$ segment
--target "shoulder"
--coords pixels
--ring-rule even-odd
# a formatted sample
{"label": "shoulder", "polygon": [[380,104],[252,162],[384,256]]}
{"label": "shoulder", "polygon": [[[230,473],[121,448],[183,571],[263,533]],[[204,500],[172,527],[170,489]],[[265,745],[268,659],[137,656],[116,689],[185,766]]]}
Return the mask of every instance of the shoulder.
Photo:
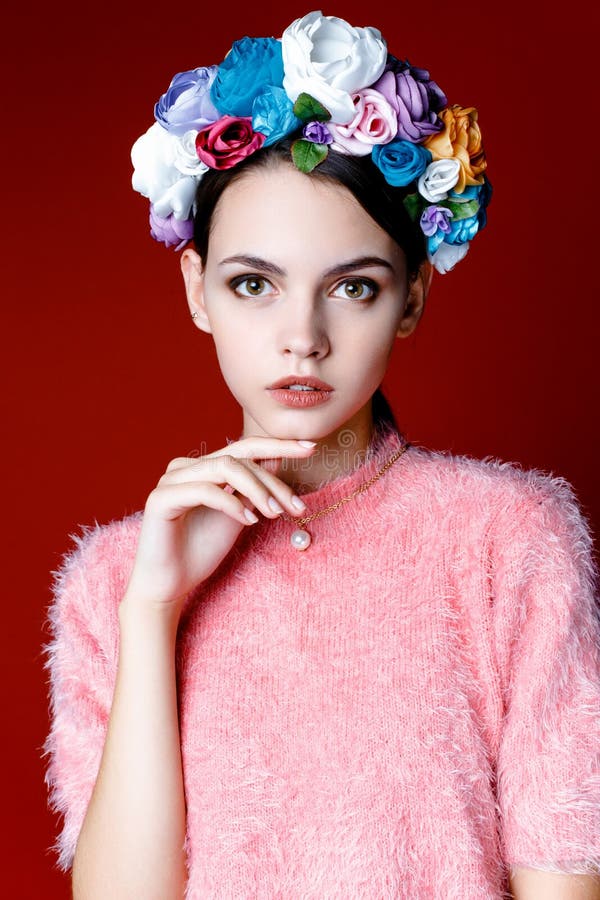
{"label": "shoulder", "polygon": [[112,619],[115,624],[118,607],[129,578],[135,555],[143,511],[137,511],[120,519],[113,519],[106,523],[78,524],[75,531],[69,533],[70,545],[62,554],[56,568],[51,571],[52,582],[51,587],[52,599],[47,612],[50,631],[54,633],[68,624],[74,628],[85,623],[87,629],[100,631]]}
{"label": "shoulder", "polygon": [[440,541],[444,535],[459,535],[463,541],[489,542],[493,545],[492,552],[512,542],[516,554],[532,546],[544,547],[547,553],[557,549],[559,543],[571,547],[571,553],[583,558],[594,556],[594,536],[589,512],[579,497],[573,484],[560,474],[490,455],[482,458],[412,444],[404,459],[407,465],[394,467],[386,492],[386,525],[402,522],[420,522],[423,529],[437,531]]}
{"label": "shoulder", "polygon": [[96,571],[101,570],[104,575],[109,570],[121,566],[136,548],[143,511],[137,511],[120,519],[113,519],[106,523],[100,523],[96,520],[91,524],[77,524],[76,529],[68,535],[71,545],[63,552],[57,569],[53,570],[54,586],[60,588],[64,581],[73,577],[78,573],[92,579]]}
{"label": "shoulder", "polygon": [[582,514],[582,504],[572,483],[560,474],[534,467],[526,467],[517,461],[504,460],[492,455],[480,458],[467,454],[456,454],[446,450],[437,450],[414,444],[410,450],[411,455],[410,480],[423,487],[445,504],[452,503],[468,509],[483,505],[495,516],[509,516],[518,519],[532,514],[536,507],[543,507],[548,513],[560,511],[568,518],[579,520]]}

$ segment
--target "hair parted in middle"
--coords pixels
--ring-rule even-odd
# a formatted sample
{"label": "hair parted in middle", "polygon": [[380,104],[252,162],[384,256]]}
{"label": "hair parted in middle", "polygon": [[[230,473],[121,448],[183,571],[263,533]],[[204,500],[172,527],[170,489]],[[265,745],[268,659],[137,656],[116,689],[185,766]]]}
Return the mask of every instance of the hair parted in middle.
{"label": "hair parted in middle", "polygon": [[[339,184],[348,190],[371,217],[402,249],[406,257],[408,283],[412,283],[418,275],[420,267],[427,258],[425,238],[419,226],[411,220],[403,202],[408,190],[404,188],[389,186],[380,170],[366,157],[331,153],[320,165],[305,176]],[[255,154],[250,155],[236,166],[222,171],[209,170],[199,182],[195,197],[193,221],[193,243],[203,262],[206,262],[212,217],[219,200],[227,186],[241,178],[247,173],[257,169],[266,169],[286,163],[293,166],[291,149],[295,138],[291,136],[275,143]]]}

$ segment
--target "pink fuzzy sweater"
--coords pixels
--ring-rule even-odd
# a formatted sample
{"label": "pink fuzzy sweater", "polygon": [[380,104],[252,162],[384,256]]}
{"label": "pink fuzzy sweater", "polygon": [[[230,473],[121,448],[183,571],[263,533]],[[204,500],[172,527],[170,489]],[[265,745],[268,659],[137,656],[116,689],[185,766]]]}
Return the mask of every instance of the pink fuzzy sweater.
{"label": "pink fuzzy sweater", "polygon": [[[187,809],[188,900],[256,898],[260,900],[373,900],[383,898],[477,900],[507,896],[509,865],[576,873],[600,871],[600,624],[596,566],[590,529],[568,480],[490,458],[483,460],[413,446],[366,492],[310,524],[314,542],[304,553],[290,546],[291,522],[265,519],[245,529],[223,565],[189,595],[179,629],[177,651],[181,739]],[[84,526],[57,571],[47,622],[53,638],[45,647],[50,678],[51,726],[45,746],[51,807],[65,816],[56,847],[60,869],[68,870],[99,766],[115,680],[119,636],[117,610],[132,567],[142,511],[104,525]],[[303,496],[311,513],[349,494],[399,447],[401,437],[388,427],[375,436],[367,457],[351,471]]]}

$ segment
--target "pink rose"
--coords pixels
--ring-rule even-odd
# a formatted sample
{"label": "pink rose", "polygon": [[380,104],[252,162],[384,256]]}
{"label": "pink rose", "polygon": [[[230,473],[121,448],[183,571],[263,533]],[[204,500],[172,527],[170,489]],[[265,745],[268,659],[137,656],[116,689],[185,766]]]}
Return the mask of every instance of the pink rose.
{"label": "pink rose", "polygon": [[355,111],[355,116],[348,125],[335,125],[328,121],[327,126],[334,139],[332,149],[354,155],[368,155],[372,150],[373,145],[388,143],[396,136],[398,129],[398,120],[395,110],[381,93],[371,88],[366,88],[352,94]]}
{"label": "pink rose", "polygon": [[243,159],[262,147],[266,137],[262,133],[253,131],[251,117],[234,117],[226,115],[197,133],[195,144],[197,154],[200,160],[213,169],[223,170],[233,167]]}

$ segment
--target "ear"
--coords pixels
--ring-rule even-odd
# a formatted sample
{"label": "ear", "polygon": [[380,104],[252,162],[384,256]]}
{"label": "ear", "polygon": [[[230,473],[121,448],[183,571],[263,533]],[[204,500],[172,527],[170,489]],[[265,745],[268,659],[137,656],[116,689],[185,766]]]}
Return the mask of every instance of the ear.
{"label": "ear", "polygon": [[197,313],[192,320],[198,328],[208,333],[212,332],[204,300],[204,272],[201,259],[198,253],[193,248],[186,248],[181,255],[180,262],[190,313]]}
{"label": "ear", "polygon": [[402,318],[399,324],[396,336],[403,338],[409,336],[415,329],[423,313],[426,299],[430,288],[434,270],[432,264],[426,259],[420,266],[418,275],[410,287]]}

